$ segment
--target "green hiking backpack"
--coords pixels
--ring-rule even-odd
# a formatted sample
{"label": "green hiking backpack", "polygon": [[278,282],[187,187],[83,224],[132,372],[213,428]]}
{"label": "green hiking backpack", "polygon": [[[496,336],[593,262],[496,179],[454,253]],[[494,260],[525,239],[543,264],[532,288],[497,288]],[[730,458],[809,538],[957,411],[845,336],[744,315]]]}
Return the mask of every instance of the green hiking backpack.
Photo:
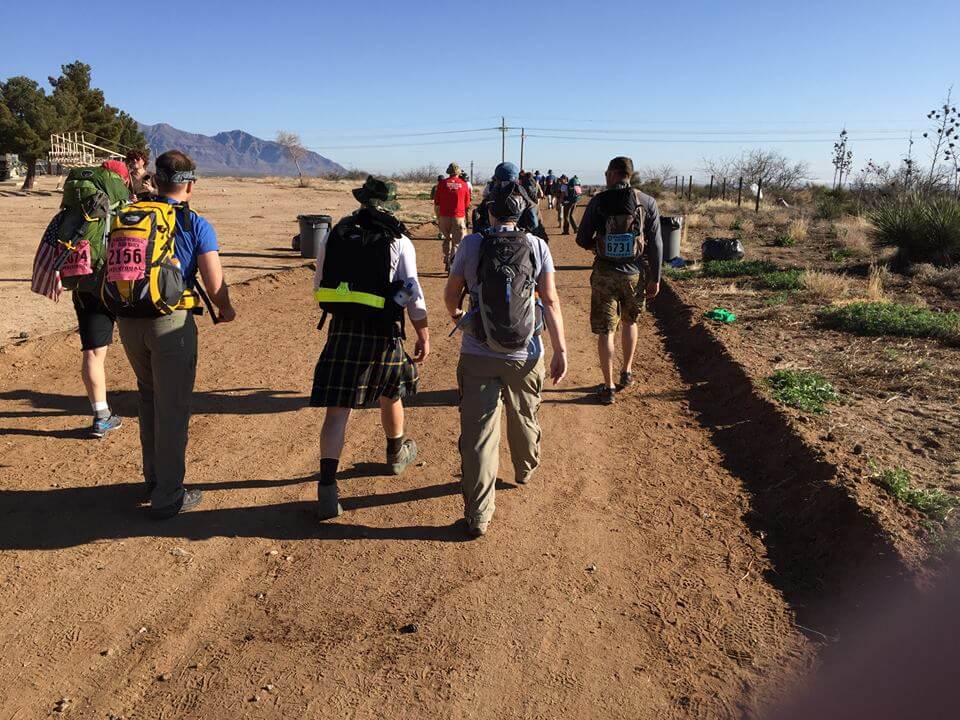
{"label": "green hiking backpack", "polygon": [[110,220],[120,207],[130,201],[130,192],[124,180],[117,174],[102,167],[90,167],[71,169],[64,183],[60,214],[58,241],[63,251],[57,268],[64,289],[97,293],[106,259],[106,243],[110,227]]}

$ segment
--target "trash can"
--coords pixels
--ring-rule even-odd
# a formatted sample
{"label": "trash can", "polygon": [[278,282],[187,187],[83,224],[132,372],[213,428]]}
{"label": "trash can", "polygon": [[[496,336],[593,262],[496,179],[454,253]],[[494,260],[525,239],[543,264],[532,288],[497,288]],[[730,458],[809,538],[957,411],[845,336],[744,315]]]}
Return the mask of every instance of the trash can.
{"label": "trash can", "polygon": [[297,215],[300,229],[300,257],[316,259],[319,245],[324,242],[332,224],[332,218],[328,215]]}
{"label": "trash can", "polygon": [[663,262],[668,263],[681,255],[681,244],[683,220],[683,216],[661,216],[661,230],[663,249]]}

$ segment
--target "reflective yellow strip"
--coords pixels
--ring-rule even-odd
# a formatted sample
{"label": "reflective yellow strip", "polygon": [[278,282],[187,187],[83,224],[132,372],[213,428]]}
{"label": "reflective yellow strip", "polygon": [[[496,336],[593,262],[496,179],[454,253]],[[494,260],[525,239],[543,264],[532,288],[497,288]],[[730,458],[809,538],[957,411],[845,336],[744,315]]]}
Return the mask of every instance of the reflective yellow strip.
{"label": "reflective yellow strip", "polygon": [[358,292],[350,290],[348,284],[344,282],[340,284],[337,288],[319,288],[315,290],[314,295],[315,300],[319,303],[352,303],[364,305],[380,309],[385,308],[385,298],[368,293]]}

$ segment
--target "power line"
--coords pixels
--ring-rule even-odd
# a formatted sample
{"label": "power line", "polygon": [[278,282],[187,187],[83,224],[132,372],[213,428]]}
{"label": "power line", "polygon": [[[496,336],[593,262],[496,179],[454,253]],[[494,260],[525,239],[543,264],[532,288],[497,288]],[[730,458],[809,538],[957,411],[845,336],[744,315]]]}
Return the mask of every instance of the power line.
{"label": "power line", "polygon": [[[772,144],[793,143],[820,143],[833,142],[836,138],[767,138],[754,140],[748,139],[706,139],[684,138],[646,138],[640,137],[626,138],[546,135],[536,134],[527,134],[527,138],[585,141],[639,143],[654,144],[659,143],[682,144],[751,144],[768,143]],[[887,142],[894,141],[901,142],[909,139],[904,137],[873,137],[871,138],[851,138],[851,141],[860,142]]]}
{"label": "power line", "polygon": [[[652,129],[636,130],[624,129],[581,129],[559,128],[544,128],[534,127],[527,129],[537,132],[583,133],[622,134],[675,135],[776,135],[786,132],[792,135],[821,134],[826,131],[821,129],[815,130],[796,130],[786,131],[782,129],[772,130],[696,130]],[[907,129],[858,129],[847,131],[868,134],[901,134],[908,131]]]}

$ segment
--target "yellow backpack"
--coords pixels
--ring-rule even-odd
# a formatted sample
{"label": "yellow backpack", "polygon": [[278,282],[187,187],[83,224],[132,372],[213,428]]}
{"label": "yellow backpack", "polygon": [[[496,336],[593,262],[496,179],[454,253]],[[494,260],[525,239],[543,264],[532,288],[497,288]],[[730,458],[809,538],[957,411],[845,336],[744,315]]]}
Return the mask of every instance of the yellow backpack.
{"label": "yellow backpack", "polygon": [[189,231],[191,212],[186,204],[175,205],[161,201],[140,201],[124,207],[113,217],[107,242],[107,255],[101,295],[104,302],[116,315],[126,317],[159,317],[184,309],[202,313],[201,299],[209,306],[209,300],[199,286],[183,277],[179,262],[175,256],[175,232],[179,208]]}

